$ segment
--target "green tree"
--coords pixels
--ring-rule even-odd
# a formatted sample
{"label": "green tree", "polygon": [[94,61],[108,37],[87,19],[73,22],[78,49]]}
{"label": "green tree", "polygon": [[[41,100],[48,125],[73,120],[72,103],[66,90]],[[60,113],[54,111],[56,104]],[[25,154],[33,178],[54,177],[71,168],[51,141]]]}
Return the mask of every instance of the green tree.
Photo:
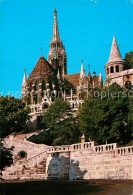
{"label": "green tree", "polygon": [[2,138],[8,135],[13,132],[18,132],[24,129],[26,124],[26,120],[29,119],[29,115],[28,115],[30,111],[29,107],[27,107],[26,108],[25,103],[23,103],[21,99],[16,99],[13,97],[9,96],[3,97],[4,96],[0,97],[0,137]]}
{"label": "green tree", "polygon": [[[103,90],[105,94],[106,92],[106,97],[104,94],[104,98],[100,98],[103,96],[98,97],[97,99],[92,98],[91,100],[85,102],[79,113],[80,128],[87,136],[99,143],[105,143],[106,140],[110,142],[118,142],[121,144],[128,142],[131,137],[131,133],[132,135],[131,127],[129,130],[129,121],[132,123],[131,114],[133,114],[133,110],[131,109],[129,105],[130,99],[127,95],[123,90],[123,89],[118,86],[115,86],[115,85]],[[130,111],[130,116],[129,113],[129,109]],[[130,124],[130,128],[131,126],[132,124]]]}
{"label": "green tree", "polygon": [[2,140],[0,140],[0,167],[1,175],[2,177],[2,172],[5,168],[6,167],[10,166],[13,162],[13,157],[12,153],[13,147],[11,148],[6,148],[4,145]]}
{"label": "green tree", "polygon": [[37,143],[42,143],[50,145],[59,145],[70,144],[80,141],[81,133],[78,127],[77,119],[72,116],[71,112],[71,108],[69,104],[61,99],[56,99],[53,104],[49,107],[46,113],[44,113],[44,116],[42,122],[43,123],[45,127],[50,128],[47,130],[45,130],[37,136],[35,135],[29,138],[29,140],[34,142]]}
{"label": "green tree", "polygon": [[125,54],[125,60],[124,58],[125,62],[124,69],[127,70],[128,69],[132,69],[133,67],[133,51],[129,51],[131,52]]}
{"label": "green tree", "polygon": [[53,103],[50,106],[47,111],[48,112],[45,112],[43,117],[42,122],[44,125],[45,126],[48,128],[52,127],[53,126],[58,122],[65,119],[66,118],[70,116],[71,109],[69,103],[68,103],[62,99],[58,99],[60,98],[56,99],[55,99]]}

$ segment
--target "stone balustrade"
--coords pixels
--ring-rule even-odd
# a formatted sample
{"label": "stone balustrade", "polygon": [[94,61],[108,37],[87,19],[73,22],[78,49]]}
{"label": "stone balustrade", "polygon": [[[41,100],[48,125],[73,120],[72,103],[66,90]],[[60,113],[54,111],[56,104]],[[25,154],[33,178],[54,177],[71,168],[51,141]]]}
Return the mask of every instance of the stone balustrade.
{"label": "stone balustrade", "polygon": [[117,147],[116,143],[111,143],[113,144],[108,144],[102,145],[94,146],[93,151],[95,153],[99,153],[106,152],[115,151],[116,147]]}
{"label": "stone balustrade", "polygon": [[74,150],[86,149],[90,149],[94,147],[94,141],[90,141],[92,142],[88,142],[75,144],[72,145],[72,150],[73,150],[76,151]]}
{"label": "stone balustrade", "polygon": [[128,155],[132,154],[133,156],[133,146],[127,146],[129,147],[125,147],[117,148],[115,154],[116,155]]}
{"label": "stone balustrade", "polygon": [[46,152],[47,150],[47,153],[62,152],[66,152],[71,151],[71,145],[64,145],[60,146],[51,146],[47,147]]}

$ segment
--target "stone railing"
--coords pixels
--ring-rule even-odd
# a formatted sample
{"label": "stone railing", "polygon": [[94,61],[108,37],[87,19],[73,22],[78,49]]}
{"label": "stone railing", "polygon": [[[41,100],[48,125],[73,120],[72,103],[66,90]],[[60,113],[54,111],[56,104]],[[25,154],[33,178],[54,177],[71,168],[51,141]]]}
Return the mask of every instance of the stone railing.
{"label": "stone railing", "polygon": [[78,150],[85,149],[89,149],[94,147],[94,141],[90,142],[80,143],[74,144],[72,145],[72,149],[73,151]]}
{"label": "stone railing", "polygon": [[115,152],[115,155],[128,155],[132,154],[133,156],[133,146],[127,146],[129,147],[125,147],[117,148]]}
{"label": "stone railing", "polygon": [[93,151],[95,153],[99,153],[106,152],[115,151],[116,147],[117,147],[116,143],[110,143],[112,144],[108,144],[102,145],[94,146]]}
{"label": "stone railing", "polygon": [[61,152],[66,152],[71,151],[71,145],[63,145],[65,146],[61,145],[63,146],[50,146],[46,148],[46,152],[48,153]]}

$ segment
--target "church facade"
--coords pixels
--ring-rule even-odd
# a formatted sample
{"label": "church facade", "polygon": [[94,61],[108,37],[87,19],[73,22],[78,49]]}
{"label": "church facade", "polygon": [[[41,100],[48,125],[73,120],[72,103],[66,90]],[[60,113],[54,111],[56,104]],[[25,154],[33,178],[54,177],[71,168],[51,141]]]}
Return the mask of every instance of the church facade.
{"label": "church facade", "polygon": [[59,31],[57,17],[57,12],[55,8],[54,12],[54,16],[53,35],[52,39],[50,42],[50,50],[48,56],[48,61],[43,57],[42,52],[38,61],[33,70],[27,79],[25,70],[23,79],[22,88],[22,98],[25,103],[31,107],[31,113],[36,114],[36,115],[44,112],[48,107],[54,100],[56,98],[62,98],[66,101],[68,101],[73,109],[76,110],[81,106],[83,102],[83,98],[91,88],[97,87],[101,87],[103,83],[102,82],[102,73],[98,77],[94,71],[93,76],[91,76],[90,70],[87,76],[86,76],[82,59],[81,69],[80,73],[72,74],[67,74],[67,57],[66,53],[65,48],[61,39],[60,40]]}
{"label": "church facade", "polygon": [[[22,98],[25,103],[30,106],[31,110],[31,115],[37,115],[43,113],[54,100],[56,98],[63,98],[64,100],[69,102],[73,110],[77,110],[82,105],[84,97],[88,95],[88,92],[92,89],[97,87],[100,88],[103,86],[102,74],[100,73],[97,77],[95,71],[91,76],[90,70],[86,76],[82,59],[81,70],[79,73],[73,74],[67,74],[67,57],[65,49],[63,42],[60,38],[57,17],[57,12],[55,8],[54,13],[53,38],[50,42],[50,50],[48,56],[48,61],[43,57],[42,52],[38,61],[33,70],[27,79],[25,70],[23,79],[22,88]],[[106,65],[105,64],[106,76],[104,86],[108,86],[114,83],[116,83],[121,86],[126,88],[131,89],[133,82],[133,69],[128,70],[124,70],[124,65],[125,63],[121,56],[116,40],[114,35],[113,40],[109,59]]]}

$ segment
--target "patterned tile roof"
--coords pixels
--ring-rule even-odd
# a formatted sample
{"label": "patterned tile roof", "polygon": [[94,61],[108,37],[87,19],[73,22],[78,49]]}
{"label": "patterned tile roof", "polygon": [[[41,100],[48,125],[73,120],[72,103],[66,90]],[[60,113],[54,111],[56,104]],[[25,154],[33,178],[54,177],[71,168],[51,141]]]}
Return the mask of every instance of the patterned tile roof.
{"label": "patterned tile roof", "polygon": [[29,77],[30,78],[37,75],[53,75],[55,70],[54,69],[49,63],[43,56],[41,56],[38,61],[34,68]]}
{"label": "patterned tile roof", "polygon": [[76,73],[76,74],[65,75],[64,78],[70,83],[74,86],[75,86],[75,87],[79,85],[80,73]]}

